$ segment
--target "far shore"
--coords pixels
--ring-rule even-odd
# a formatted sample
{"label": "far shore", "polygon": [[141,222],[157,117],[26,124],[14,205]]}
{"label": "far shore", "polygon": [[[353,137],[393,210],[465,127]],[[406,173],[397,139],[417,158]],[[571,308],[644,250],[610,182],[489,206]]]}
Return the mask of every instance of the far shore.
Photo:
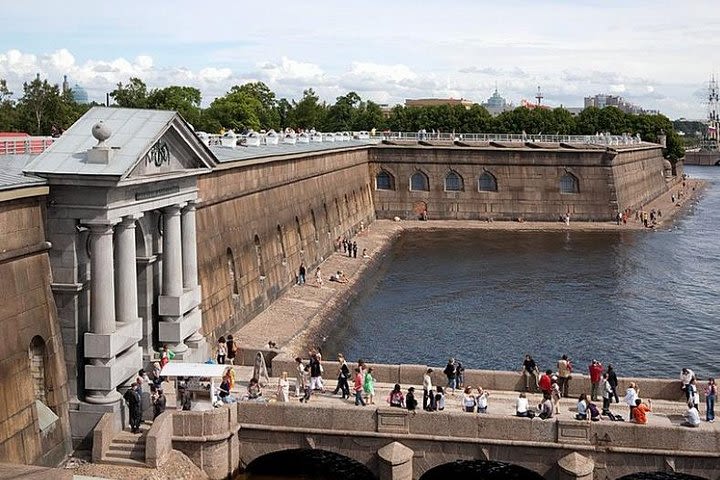
{"label": "far shore", "polygon": [[[678,182],[671,189],[643,207],[646,212],[653,210],[662,212],[653,228],[647,228],[632,214],[625,224],[612,221],[592,222],[570,221],[569,225],[559,221],[553,222],[486,221],[468,220],[404,220],[400,221],[378,220],[367,226],[352,239],[358,243],[358,258],[350,258],[341,251],[336,251],[320,264],[323,280],[321,287],[316,284],[314,270],[308,272],[306,285],[296,285],[288,289],[268,308],[238,330],[233,336],[242,348],[251,350],[268,349],[268,342],[273,341],[283,352],[295,355],[305,355],[310,345],[321,345],[324,341],[323,331],[343,313],[355,296],[365,288],[371,273],[379,267],[385,255],[397,237],[406,231],[468,229],[510,231],[650,231],[667,228],[680,217],[690,203],[701,195],[708,183],[702,180],[687,179],[684,188],[682,182]],[[343,271],[348,283],[331,282],[328,277],[338,271]],[[367,250],[367,258],[360,258],[362,250]]]}

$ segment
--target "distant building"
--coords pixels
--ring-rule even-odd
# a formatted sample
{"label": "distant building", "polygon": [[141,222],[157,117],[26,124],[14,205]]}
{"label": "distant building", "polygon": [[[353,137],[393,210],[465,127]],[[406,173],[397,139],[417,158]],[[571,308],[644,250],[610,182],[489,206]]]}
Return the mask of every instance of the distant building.
{"label": "distant building", "polygon": [[539,109],[544,110],[550,110],[554,109],[551,106],[545,105],[540,104],[536,102],[532,102],[525,99],[521,100],[520,106],[525,108],[529,110]]}
{"label": "distant building", "polygon": [[514,104],[506,102],[506,99],[499,94],[496,87],[491,97],[488,98],[487,101],[481,104],[491,115],[496,116],[503,112],[511,110],[514,108]]}
{"label": "distant building", "polygon": [[596,94],[596,95],[584,98],[584,108],[593,107],[602,109],[608,106],[613,106],[628,114],[655,114],[660,113],[656,110],[647,110],[639,106],[627,101],[622,96],[603,94]]}
{"label": "distant building", "polygon": [[76,83],[72,89],[70,88],[67,75],[64,75],[63,79],[62,88],[62,92],[64,93],[70,90],[74,101],[81,104],[85,104],[89,103],[88,95],[86,90]]}
{"label": "distant building", "polygon": [[466,99],[458,99],[450,98],[446,99],[440,98],[427,98],[423,99],[405,99],[405,107],[423,107],[447,105],[453,106],[457,105],[461,105],[468,109],[476,103]]}

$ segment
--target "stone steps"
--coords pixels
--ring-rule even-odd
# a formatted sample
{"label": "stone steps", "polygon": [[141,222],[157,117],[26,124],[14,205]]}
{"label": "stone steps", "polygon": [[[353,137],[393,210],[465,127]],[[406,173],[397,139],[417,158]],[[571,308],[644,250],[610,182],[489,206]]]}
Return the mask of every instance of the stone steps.
{"label": "stone steps", "polygon": [[145,467],[146,445],[146,436],[150,426],[142,424],[140,428],[141,432],[136,434],[125,431],[119,432],[113,439],[107,450],[99,463],[124,466]]}

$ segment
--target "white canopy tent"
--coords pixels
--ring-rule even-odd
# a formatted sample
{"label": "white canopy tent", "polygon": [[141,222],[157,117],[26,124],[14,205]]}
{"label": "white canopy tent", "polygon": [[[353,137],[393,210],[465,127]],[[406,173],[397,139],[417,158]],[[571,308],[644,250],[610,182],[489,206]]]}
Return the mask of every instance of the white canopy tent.
{"label": "white canopy tent", "polygon": [[217,400],[216,393],[216,380],[221,379],[228,367],[228,365],[201,363],[190,363],[170,362],[163,367],[161,371],[161,376],[179,378],[183,377],[196,378],[208,378],[210,382],[210,400],[214,406]]}

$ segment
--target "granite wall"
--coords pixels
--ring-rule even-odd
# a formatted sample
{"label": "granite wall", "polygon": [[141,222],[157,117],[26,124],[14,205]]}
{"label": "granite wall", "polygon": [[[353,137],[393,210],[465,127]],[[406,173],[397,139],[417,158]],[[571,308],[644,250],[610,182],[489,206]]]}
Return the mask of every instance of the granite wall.
{"label": "granite wall", "polygon": [[[67,377],[58,317],[50,286],[52,279],[48,254],[50,246],[45,237],[44,215],[45,195],[11,199],[0,202],[0,331],[3,337],[0,343],[0,460],[15,463],[54,465],[70,451],[70,431],[68,415]],[[47,417],[36,404],[37,397],[59,418],[41,430],[41,422]]]}
{"label": "granite wall", "polygon": [[219,336],[235,330],[271,304],[283,291],[294,283],[301,262],[305,263],[308,279],[313,279],[315,267],[334,249],[336,237],[350,236],[360,229],[361,221],[368,225],[375,217],[367,165],[367,147],[336,152],[296,155],[291,158],[273,158],[219,165],[212,173],[199,177],[199,197],[201,201],[197,213],[198,265],[202,290],[203,330],[206,336]]}
{"label": "granite wall", "polygon": [[[456,146],[436,147],[383,145],[369,150],[370,175],[374,183],[378,173],[385,171],[394,179],[394,189],[374,189],[374,199],[378,218],[415,218],[426,207],[429,219],[474,219],[555,221],[568,212],[573,220],[601,221],[613,219],[619,209],[638,206],[668,189],[663,175],[663,159],[660,145],[643,144],[610,149],[588,146],[572,148],[568,146],[556,145],[537,147],[460,147]],[[426,191],[410,189],[410,177],[418,171],[427,176],[430,188]],[[567,175],[575,177],[578,187],[576,193],[560,193],[561,178]],[[481,191],[478,182],[483,174],[491,175],[496,181],[497,191]],[[451,172],[460,176],[462,183],[460,190],[456,191],[446,187],[445,178]]]}

